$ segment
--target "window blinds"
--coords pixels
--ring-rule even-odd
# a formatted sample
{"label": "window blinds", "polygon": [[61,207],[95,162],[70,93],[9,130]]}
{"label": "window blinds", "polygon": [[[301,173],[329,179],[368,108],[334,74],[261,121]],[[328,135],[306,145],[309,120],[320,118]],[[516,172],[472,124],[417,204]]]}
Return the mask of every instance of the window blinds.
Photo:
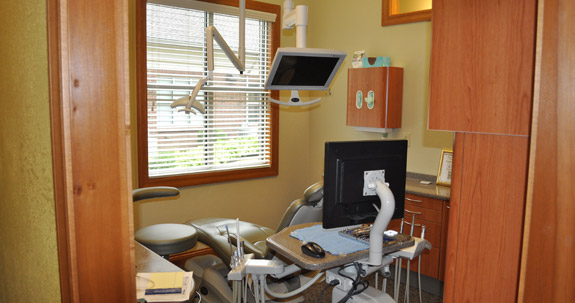
{"label": "window blinds", "polygon": [[[192,8],[189,4],[197,1],[186,1],[186,7],[176,6],[173,0],[167,5],[161,0],[162,4],[148,2],[146,27],[147,49],[147,71],[148,173],[150,177],[156,177],[270,166],[270,111],[267,94],[263,87],[270,60],[270,37],[268,21],[246,17],[246,71],[241,76],[216,43],[214,51],[215,67],[213,77],[199,93],[197,98],[205,105],[206,113],[187,114],[171,108],[170,104],[175,100],[190,93],[199,79],[207,76],[205,29],[206,25],[214,25],[237,55],[239,20],[237,16]],[[212,9],[223,6],[211,4]]]}

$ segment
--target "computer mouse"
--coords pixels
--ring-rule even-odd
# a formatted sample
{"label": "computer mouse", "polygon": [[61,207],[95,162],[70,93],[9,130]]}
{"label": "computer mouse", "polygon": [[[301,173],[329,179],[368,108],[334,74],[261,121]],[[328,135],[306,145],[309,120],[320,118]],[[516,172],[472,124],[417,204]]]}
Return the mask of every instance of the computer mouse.
{"label": "computer mouse", "polygon": [[325,252],[323,248],[318,244],[314,242],[306,242],[308,243],[304,243],[301,247],[302,252],[306,255],[316,258],[324,258],[325,256]]}

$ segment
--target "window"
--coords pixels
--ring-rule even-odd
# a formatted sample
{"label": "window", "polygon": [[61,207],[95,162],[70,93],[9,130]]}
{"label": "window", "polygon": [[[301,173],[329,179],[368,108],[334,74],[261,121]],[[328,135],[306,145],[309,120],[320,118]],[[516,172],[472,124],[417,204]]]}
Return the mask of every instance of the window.
{"label": "window", "polygon": [[172,0],[139,0],[138,5],[137,45],[138,93],[138,166],[140,187],[164,185],[175,186],[185,186],[277,175],[278,107],[267,101],[269,92],[263,89],[272,54],[276,51],[279,32],[279,6],[252,1],[246,3],[245,49],[246,71],[241,75],[220,49],[214,42],[215,67],[212,80],[197,94],[205,109],[205,113],[187,114],[171,108],[171,103],[178,98],[189,95],[198,81],[207,76],[207,67],[205,26],[214,25],[237,55],[239,20],[236,1],[212,1]]}

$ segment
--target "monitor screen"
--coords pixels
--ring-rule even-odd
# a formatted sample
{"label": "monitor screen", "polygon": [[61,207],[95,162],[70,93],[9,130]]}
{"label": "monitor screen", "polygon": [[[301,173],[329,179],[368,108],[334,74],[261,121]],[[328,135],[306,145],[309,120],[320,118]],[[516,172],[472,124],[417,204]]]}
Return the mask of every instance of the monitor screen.
{"label": "monitor screen", "polygon": [[273,62],[267,79],[265,85],[265,89],[272,90],[327,90],[334,77],[342,63],[346,55],[344,52],[322,49],[300,48],[279,48]]}
{"label": "monitor screen", "polygon": [[369,171],[383,171],[385,178],[395,198],[395,211],[392,219],[402,218],[404,214],[404,207],[406,176],[407,140],[381,140],[374,141],[327,142],[325,146],[324,185],[323,226],[326,229],[367,223],[373,223],[378,213],[375,207],[379,208],[381,204],[378,196],[364,196],[364,172]]}

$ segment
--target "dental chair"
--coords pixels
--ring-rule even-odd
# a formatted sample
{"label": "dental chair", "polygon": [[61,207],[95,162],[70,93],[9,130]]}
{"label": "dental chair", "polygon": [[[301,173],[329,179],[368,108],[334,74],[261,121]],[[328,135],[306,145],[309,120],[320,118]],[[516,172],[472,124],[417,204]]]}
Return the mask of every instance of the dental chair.
{"label": "dental chair", "polygon": [[[232,302],[232,290],[227,280],[226,276],[231,268],[230,261],[237,242],[235,233],[236,229],[236,219],[214,218],[206,218],[185,222],[198,230],[198,241],[202,242],[211,247],[218,256],[210,255],[199,256],[188,260],[185,265],[185,270],[194,272],[195,281],[202,296],[202,302]],[[307,188],[304,192],[303,198],[293,201],[285,211],[278,226],[274,229],[247,222],[239,221],[240,239],[244,245],[244,254],[254,254],[255,259],[274,259],[273,252],[266,247],[266,239],[270,236],[289,226],[311,222],[318,222],[322,221],[323,182],[318,182]],[[279,290],[289,291],[299,287],[300,283],[299,277],[293,277],[276,284]]]}

